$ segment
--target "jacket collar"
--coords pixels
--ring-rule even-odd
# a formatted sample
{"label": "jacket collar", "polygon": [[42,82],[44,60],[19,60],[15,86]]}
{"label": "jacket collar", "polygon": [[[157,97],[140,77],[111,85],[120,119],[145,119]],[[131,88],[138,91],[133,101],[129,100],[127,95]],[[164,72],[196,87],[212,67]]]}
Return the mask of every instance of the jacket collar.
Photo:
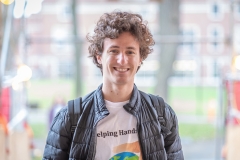
{"label": "jacket collar", "polygon": [[[105,102],[103,96],[102,89],[102,85],[104,84],[101,84],[97,89],[95,93],[94,100],[96,102],[95,109],[95,113],[99,115],[99,114],[103,116],[104,115],[108,115],[109,113],[106,107]],[[139,91],[136,85],[134,83],[132,94],[129,103],[123,106],[126,110],[130,112],[137,113],[141,105],[141,100]]]}
{"label": "jacket collar", "polygon": [[103,96],[102,89],[102,85],[104,84],[101,84],[97,89],[95,93],[94,100],[96,104],[95,107],[95,112],[96,114],[104,116],[104,115],[108,115],[109,113],[109,111],[107,110]]}
{"label": "jacket collar", "polygon": [[134,85],[131,97],[129,103],[123,106],[126,110],[134,114],[136,114],[138,111],[141,105],[141,102],[140,93],[136,85],[134,83]]}

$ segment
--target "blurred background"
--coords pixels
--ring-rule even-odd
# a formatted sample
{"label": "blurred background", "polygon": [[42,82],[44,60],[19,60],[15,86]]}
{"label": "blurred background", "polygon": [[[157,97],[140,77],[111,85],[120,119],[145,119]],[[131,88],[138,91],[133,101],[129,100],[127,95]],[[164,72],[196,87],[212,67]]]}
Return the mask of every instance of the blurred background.
{"label": "blurred background", "polygon": [[0,5],[0,82],[0,160],[18,160],[25,159],[40,160],[42,156],[47,134],[52,118],[69,100],[89,93],[102,83],[101,73],[88,56],[88,44],[86,40],[86,35],[93,32],[96,22],[103,13],[117,10],[138,13],[146,20],[156,42],[153,53],[145,60],[135,79],[138,88],[146,92],[161,95],[177,114],[184,155],[186,160],[203,160],[240,159],[239,151],[240,145],[240,22],[240,0],[235,0],[1,0]]}

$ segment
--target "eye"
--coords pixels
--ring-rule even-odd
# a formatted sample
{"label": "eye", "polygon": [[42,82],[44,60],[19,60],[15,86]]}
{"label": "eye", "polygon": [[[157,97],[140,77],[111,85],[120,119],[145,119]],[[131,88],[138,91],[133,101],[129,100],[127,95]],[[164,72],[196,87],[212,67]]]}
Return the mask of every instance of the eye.
{"label": "eye", "polygon": [[117,54],[118,52],[118,50],[114,49],[113,50],[109,50],[109,53],[112,54]]}
{"label": "eye", "polygon": [[135,52],[134,52],[130,50],[131,51],[127,51],[127,54],[135,54]]}

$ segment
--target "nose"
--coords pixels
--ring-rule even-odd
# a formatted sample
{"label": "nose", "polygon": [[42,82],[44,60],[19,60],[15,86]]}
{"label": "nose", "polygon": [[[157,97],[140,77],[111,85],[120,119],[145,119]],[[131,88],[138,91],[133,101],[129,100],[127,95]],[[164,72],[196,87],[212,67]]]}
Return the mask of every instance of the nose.
{"label": "nose", "polygon": [[125,54],[121,52],[121,53],[118,54],[117,59],[117,63],[122,64],[120,65],[126,64],[128,59],[126,55],[127,54]]}

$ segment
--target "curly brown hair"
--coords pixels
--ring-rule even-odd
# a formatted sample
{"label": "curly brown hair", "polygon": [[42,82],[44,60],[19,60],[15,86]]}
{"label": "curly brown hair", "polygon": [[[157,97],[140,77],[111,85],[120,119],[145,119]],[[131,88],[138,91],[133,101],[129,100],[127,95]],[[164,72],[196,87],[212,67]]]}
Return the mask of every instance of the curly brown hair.
{"label": "curly brown hair", "polygon": [[100,18],[94,30],[94,34],[92,35],[88,34],[87,37],[88,42],[90,42],[90,46],[88,48],[90,55],[88,56],[93,58],[93,63],[97,65],[96,66],[102,70],[102,65],[98,63],[96,56],[97,55],[101,55],[103,51],[104,40],[105,38],[109,38],[113,39],[118,38],[119,35],[124,32],[130,32],[136,39],[139,43],[140,47],[140,56],[144,61],[147,57],[149,53],[150,54],[153,50],[152,47],[155,43],[148,27],[147,26],[147,22],[143,22],[142,15],[130,13],[128,12],[115,11],[111,13],[104,13]]}

